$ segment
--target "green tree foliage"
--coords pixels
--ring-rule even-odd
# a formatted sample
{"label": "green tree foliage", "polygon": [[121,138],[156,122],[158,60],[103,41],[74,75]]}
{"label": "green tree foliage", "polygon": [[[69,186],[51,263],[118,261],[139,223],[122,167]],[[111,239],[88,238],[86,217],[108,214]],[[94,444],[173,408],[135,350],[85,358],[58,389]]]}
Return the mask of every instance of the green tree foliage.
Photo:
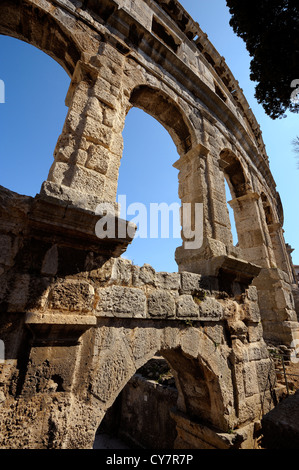
{"label": "green tree foliage", "polygon": [[258,102],[263,106],[266,113],[273,119],[284,116],[286,111],[299,112],[299,100],[295,101],[297,92],[299,97],[299,0],[226,0],[232,17],[230,23],[235,33],[244,40],[248,51],[252,58],[250,79],[257,83],[255,96]]}

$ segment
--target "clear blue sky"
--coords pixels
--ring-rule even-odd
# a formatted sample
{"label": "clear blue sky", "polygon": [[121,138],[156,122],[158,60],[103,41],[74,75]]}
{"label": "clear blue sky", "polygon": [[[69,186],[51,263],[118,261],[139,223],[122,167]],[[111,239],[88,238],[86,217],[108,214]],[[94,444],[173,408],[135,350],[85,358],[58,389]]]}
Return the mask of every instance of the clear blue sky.
{"label": "clear blue sky", "polygon": [[[65,71],[48,56],[34,47],[11,38],[0,36],[0,79],[4,80],[6,87],[6,103],[0,105],[0,122],[1,128],[0,151],[0,184],[19,193],[33,196],[39,192],[41,184],[46,178],[53,159],[53,151],[67,112],[64,102],[70,80]],[[221,55],[225,57],[226,61],[239,83],[260,124],[270,161],[270,166],[283,202],[285,215],[285,240],[296,249],[293,255],[294,264],[299,264],[298,197],[296,193],[298,186],[299,171],[291,143],[298,133],[298,115],[289,114],[286,119],[274,121],[267,117],[262,107],[258,105],[254,97],[254,85],[249,79],[249,68],[250,60],[243,41],[236,36],[229,25],[230,16],[224,0],[181,0],[181,3],[208,36]],[[124,133],[125,148],[120,171],[118,194],[127,195],[127,205],[137,201],[146,204],[152,202],[179,203],[178,194],[177,170],[171,167],[178,157],[175,147],[170,137],[163,127],[152,118],[139,110],[133,109],[127,117]],[[152,240],[136,239],[126,252],[126,256],[137,264],[149,263],[158,271],[176,271],[177,267],[174,258],[174,249],[182,243],[177,239],[163,240]]]}

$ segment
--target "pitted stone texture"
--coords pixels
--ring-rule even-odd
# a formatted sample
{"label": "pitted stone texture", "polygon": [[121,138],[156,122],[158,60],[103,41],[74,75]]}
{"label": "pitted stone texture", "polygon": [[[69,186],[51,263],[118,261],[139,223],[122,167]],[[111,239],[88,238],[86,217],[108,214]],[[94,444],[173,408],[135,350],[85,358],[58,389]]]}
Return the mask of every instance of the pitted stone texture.
{"label": "pitted stone texture", "polygon": [[64,281],[55,285],[50,291],[48,300],[49,308],[57,310],[80,311],[87,312],[93,310],[94,292],[94,288],[88,283],[83,281],[70,280]]}
{"label": "pitted stone texture", "polygon": [[141,267],[134,266],[135,271],[134,276],[134,282],[138,285],[143,285],[141,284],[150,285],[154,285],[155,281],[156,272],[155,271],[150,265],[146,264],[145,264]]}
{"label": "pitted stone texture", "polygon": [[177,308],[176,313],[177,317],[191,317],[198,318],[199,316],[199,307],[194,301],[193,297],[190,295],[183,295],[178,298],[177,303]]}
{"label": "pitted stone texture", "polygon": [[110,280],[111,283],[113,283],[125,285],[131,285],[132,283],[132,262],[128,260],[119,258],[119,259],[114,260]]}
{"label": "pitted stone texture", "polygon": [[144,292],[137,288],[133,288],[117,286],[110,287],[104,288],[97,290],[97,295],[99,298],[96,309],[96,315],[101,316],[109,316],[143,318],[146,314],[146,298]]}
{"label": "pitted stone texture", "polygon": [[175,302],[174,298],[171,294],[166,291],[162,290],[157,290],[148,296],[148,313],[150,317],[159,318],[169,318],[175,316]]}
{"label": "pitted stone texture", "polygon": [[224,314],[222,305],[216,300],[212,298],[208,298],[203,301],[199,303],[199,316],[201,320],[210,321],[219,321],[223,319]]}
{"label": "pitted stone texture", "polygon": [[155,285],[158,289],[162,289],[177,290],[180,288],[180,274],[176,273],[167,273],[161,272],[156,274],[155,281]]}
{"label": "pitted stone texture", "polygon": [[184,294],[192,294],[190,295],[197,293],[200,289],[201,275],[196,274],[192,273],[184,272],[182,273],[181,274],[181,293]]}

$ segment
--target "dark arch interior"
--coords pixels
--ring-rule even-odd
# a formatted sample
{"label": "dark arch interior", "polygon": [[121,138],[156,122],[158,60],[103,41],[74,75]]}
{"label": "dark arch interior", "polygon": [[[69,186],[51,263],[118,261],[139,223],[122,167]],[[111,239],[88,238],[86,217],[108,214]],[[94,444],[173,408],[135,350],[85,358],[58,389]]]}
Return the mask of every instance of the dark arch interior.
{"label": "dark arch interior", "polygon": [[117,397],[113,404],[107,411],[96,433],[94,445],[94,449],[113,448],[125,448],[136,449],[140,448],[155,449],[172,449],[177,435],[175,422],[171,417],[171,409],[177,405],[178,394],[173,373],[168,363],[161,354],[157,353],[136,372]]}
{"label": "dark arch interior", "polygon": [[220,155],[221,161],[221,165],[227,178],[227,181],[231,191],[231,194],[236,198],[246,195],[249,188],[249,184],[246,180],[242,166],[240,162],[236,156],[232,152],[228,150],[223,150]]}
{"label": "dark arch interior", "polygon": [[274,218],[271,206],[267,197],[264,193],[261,193],[261,198],[265,214],[266,220],[268,226],[273,224],[274,222]]}

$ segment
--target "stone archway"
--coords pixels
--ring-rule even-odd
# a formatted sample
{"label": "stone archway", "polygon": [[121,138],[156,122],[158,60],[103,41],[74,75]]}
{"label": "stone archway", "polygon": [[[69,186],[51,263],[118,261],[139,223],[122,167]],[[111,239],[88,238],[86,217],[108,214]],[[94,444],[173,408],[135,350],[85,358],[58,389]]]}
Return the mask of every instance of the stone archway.
{"label": "stone archway", "polygon": [[[148,362],[158,351],[168,361],[174,374],[178,392],[177,410],[175,413],[178,429],[184,416],[192,417],[202,424],[202,429],[207,428],[205,442],[209,442],[209,431],[225,434],[235,426],[237,418],[234,411],[234,384],[234,380],[232,370],[228,363],[229,352],[224,345],[216,346],[214,341],[199,328],[175,324],[165,329],[162,325],[148,322],[142,327],[134,327],[134,322],[127,323],[120,320],[111,322],[106,320],[94,333],[93,343],[99,348],[100,352],[94,351],[92,363],[89,367],[89,375],[88,393],[92,396],[93,412],[88,431],[81,436],[87,446],[88,439],[92,439],[88,446],[92,446],[95,433],[106,412],[113,404],[118,396],[138,369]],[[77,435],[70,430],[66,447],[71,447],[74,437],[78,439]],[[76,407],[71,414],[77,415]],[[84,427],[86,432],[88,424],[84,422]],[[140,395],[141,403],[144,398]],[[97,415],[98,421],[94,422]],[[88,335],[84,341],[88,341]]]}

